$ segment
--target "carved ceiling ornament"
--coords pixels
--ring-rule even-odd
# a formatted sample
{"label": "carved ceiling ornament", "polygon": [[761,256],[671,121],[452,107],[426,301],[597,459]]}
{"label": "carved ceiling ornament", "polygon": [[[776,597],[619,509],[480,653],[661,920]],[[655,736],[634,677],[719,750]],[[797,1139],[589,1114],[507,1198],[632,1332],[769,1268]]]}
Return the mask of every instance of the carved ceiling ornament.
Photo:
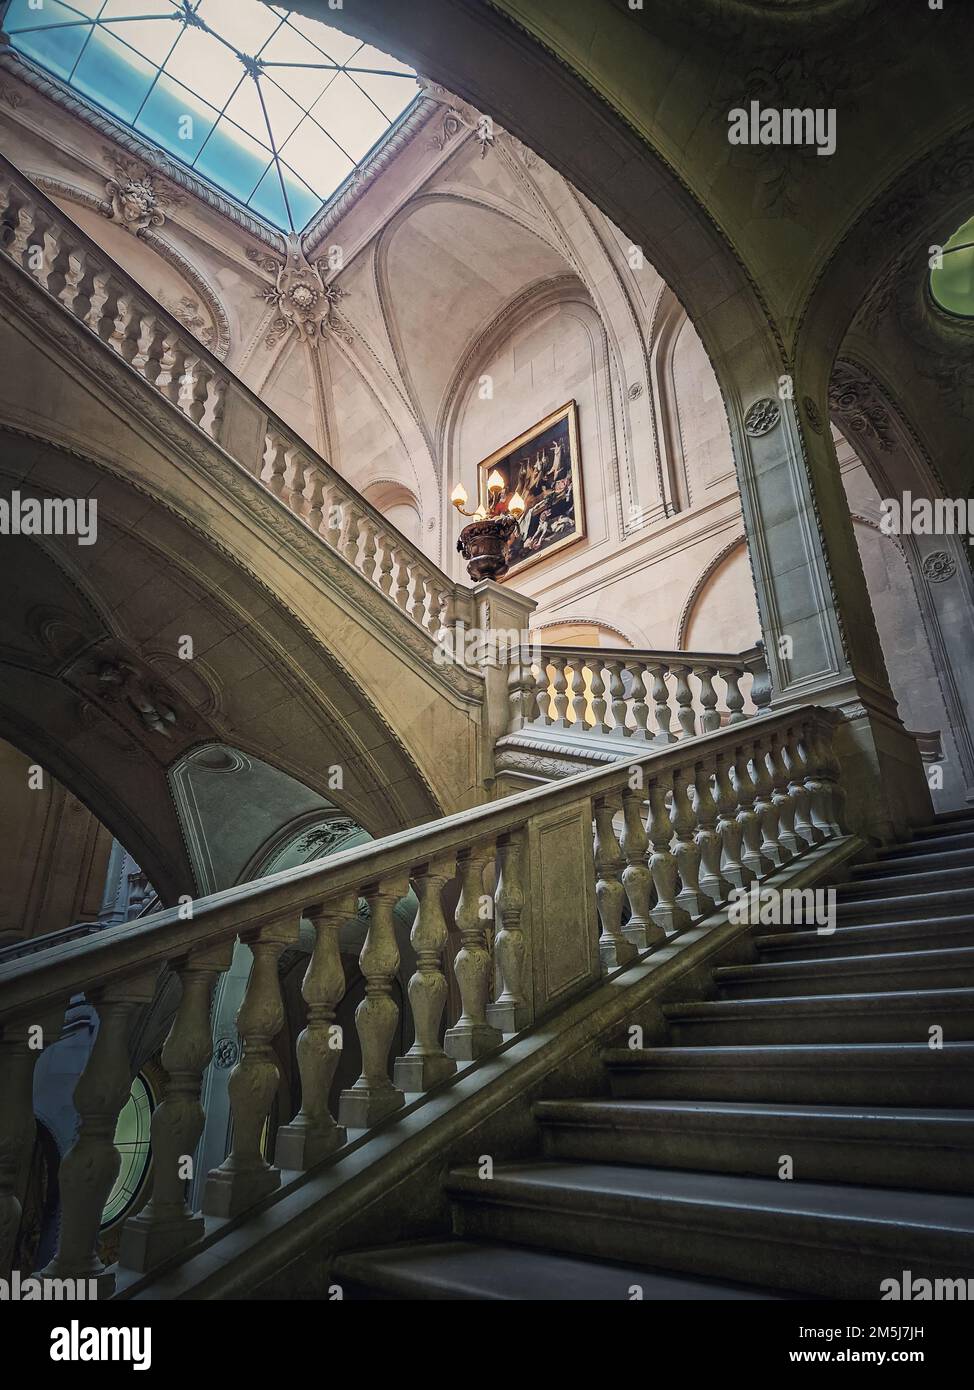
{"label": "carved ceiling ornament", "polygon": [[495,144],[495,130],[492,118],[481,113],[444,87],[420,76],[417,81],[429,98],[443,105],[445,109],[439,122],[439,132],[431,137],[427,147],[441,152],[463,130],[473,130],[481,149],[481,158],[485,158],[488,152]]}
{"label": "carved ceiling ornament", "polygon": [[838,416],[845,431],[874,440],[883,452],[892,452],[895,447],[895,438],[889,413],[879,399],[870,382],[856,374],[846,365],[838,363],[833,373],[828,392],[830,412]]}
{"label": "carved ceiling ornament", "polygon": [[265,273],[274,277],[273,284],[264,287],[256,293],[277,311],[264,340],[267,348],[272,348],[293,330],[310,346],[317,346],[326,332],[332,332],[350,344],[352,336],[337,317],[336,308],[347,293],[336,284],[325,280],[326,261],[311,262],[305,257],[298,234],[290,234],[285,262],[270,254],[249,247],[246,254],[249,260]]}
{"label": "carved ceiling ornament", "polygon": [[752,437],[761,437],[767,434],[777,426],[781,418],[780,408],[776,401],[768,397],[757,400],[750,406],[745,415],[744,422],[745,432]]}
{"label": "carved ceiling ornament", "polygon": [[151,228],[160,226],[166,221],[164,209],[181,205],[184,201],[182,195],[169,188],[136,159],[105,147],[104,152],[116,176],[106,182],[107,201],[100,207],[104,216],[139,238]]}
{"label": "carved ceiling ornament", "polygon": [[946,551],[937,551],[929,553],[924,559],[922,565],[922,575],[932,583],[942,583],[953,577],[956,572],[956,563],[953,557]]}

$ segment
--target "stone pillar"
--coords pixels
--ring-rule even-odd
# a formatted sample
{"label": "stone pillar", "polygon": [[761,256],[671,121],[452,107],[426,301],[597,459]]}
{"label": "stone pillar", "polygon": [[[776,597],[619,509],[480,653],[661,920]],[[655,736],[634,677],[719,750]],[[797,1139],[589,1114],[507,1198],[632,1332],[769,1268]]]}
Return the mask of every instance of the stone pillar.
{"label": "stone pillar", "polygon": [[497,739],[508,732],[511,718],[509,683],[512,665],[523,666],[526,680],[530,678],[531,650],[527,645],[527,633],[537,602],[504,585],[485,579],[472,587],[474,623],[486,645],[487,656],[484,667],[485,683],[485,715],[482,725],[482,760],[486,785],[493,786],[494,748]]}

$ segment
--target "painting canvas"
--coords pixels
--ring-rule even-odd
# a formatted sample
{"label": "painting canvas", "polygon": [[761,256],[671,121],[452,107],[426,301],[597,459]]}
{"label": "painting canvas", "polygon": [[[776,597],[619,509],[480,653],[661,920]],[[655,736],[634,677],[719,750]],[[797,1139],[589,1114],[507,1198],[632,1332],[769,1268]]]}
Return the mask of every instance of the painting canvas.
{"label": "painting canvas", "polygon": [[509,546],[509,568],[507,576],[583,537],[584,523],[578,443],[577,404],[571,401],[479,464],[480,501],[487,505],[486,480],[495,468],[503,478],[506,493],[519,492],[527,506]]}

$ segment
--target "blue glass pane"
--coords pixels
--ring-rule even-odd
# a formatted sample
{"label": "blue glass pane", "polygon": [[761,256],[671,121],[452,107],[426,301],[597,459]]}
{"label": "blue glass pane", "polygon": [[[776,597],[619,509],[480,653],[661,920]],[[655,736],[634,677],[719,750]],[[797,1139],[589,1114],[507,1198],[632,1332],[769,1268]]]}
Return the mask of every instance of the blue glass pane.
{"label": "blue glass pane", "polygon": [[[29,9],[25,0],[16,0],[4,21],[5,30],[14,38],[16,48],[61,77],[68,78],[91,30],[91,23],[81,21],[81,15],[55,0],[47,0],[41,11]],[[46,28],[54,24],[71,26],[50,29]],[[25,32],[16,33],[21,26]]]}
{"label": "blue glass pane", "polygon": [[95,31],[86,47],[76,68],[72,85],[85,92],[100,104],[129,123],[133,121],[151,85],[157,69],[104,31]]}
{"label": "blue glass pane", "polygon": [[[276,167],[272,164],[258,186],[250,200],[249,206],[263,218],[285,231],[291,228]],[[314,194],[292,173],[284,167],[283,172],[294,229],[303,228],[321,207],[321,200]]]}
{"label": "blue glass pane", "polygon": [[153,89],[136,123],[136,129],[157,142],[184,162],[192,163],[217,120],[218,113],[192,95],[180,84],[162,74]]}
{"label": "blue glass pane", "polygon": [[221,121],[207,142],[194,166],[200,173],[214,181],[233,196],[246,203],[270,161],[270,153],[243,132],[235,129],[225,121]]}

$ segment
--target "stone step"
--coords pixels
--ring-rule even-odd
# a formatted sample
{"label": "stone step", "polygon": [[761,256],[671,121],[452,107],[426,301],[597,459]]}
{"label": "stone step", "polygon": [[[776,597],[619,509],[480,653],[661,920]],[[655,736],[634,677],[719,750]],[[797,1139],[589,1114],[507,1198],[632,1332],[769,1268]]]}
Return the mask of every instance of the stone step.
{"label": "stone step", "polygon": [[538,1101],[533,1110],[541,1127],[544,1153],[548,1159],[695,1169],[776,1177],[783,1153],[792,1156],[795,1176],[801,1180],[842,1182],[970,1193],[974,1188],[974,1111],[814,1105],[806,1106],[708,1102],[663,1102],[596,1099]]}
{"label": "stone step", "polygon": [[778,1300],[784,1296],[779,1292],[625,1265],[516,1246],[458,1240],[416,1243],[342,1254],[332,1268],[331,1281],[341,1284],[344,1300],[383,1300],[630,1301],[637,1284],[645,1301],[693,1300]]}
{"label": "stone step", "polygon": [[757,1046],[620,1048],[603,1052],[613,1095],[622,1098],[751,1101],[772,1103],[955,1107],[974,1107],[974,1043],[947,1041],[940,1050],[921,1044],[798,1044]]}
{"label": "stone step", "polygon": [[855,896],[837,898],[836,909],[837,920],[844,923],[869,919],[875,922],[902,920],[941,915],[959,915],[966,912],[974,913],[974,888],[958,887],[949,890],[907,894],[877,893],[862,898]]}
{"label": "stone step", "polygon": [[706,1046],[787,1043],[928,1043],[933,1027],[940,1027],[939,1039],[955,1042],[974,1042],[974,988],[889,991],[728,999],[663,1005],[671,1043]]}
{"label": "stone step", "polygon": [[968,867],[974,873],[974,841],[971,847],[967,848],[903,854],[894,859],[879,858],[855,864],[851,872],[852,879],[856,882],[901,873],[909,873],[920,870],[951,869]]}
{"label": "stone step", "polygon": [[914,1278],[974,1278],[974,1197],[691,1171],[606,1164],[541,1162],[501,1166],[488,1181],[475,1168],[453,1171],[446,1186],[454,1204],[454,1230],[460,1238],[507,1242],[577,1255],[657,1267],[833,1298],[880,1298],[883,1281],[909,1269]]}
{"label": "stone step", "polygon": [[974,812],[965,809],[936,815],[928,824],[913,828],[913,839],[926,839],[945,834],[966,833],[974,833]]}
{"label": "stone step", "polygon": [[970,865],[958,868],[930,869],[922,871],[907,871],[891,873],[887,870],[885,875],[843,883],[837,886],[837,899],[840,903],[852,898],[881,894],[900,895],[912,895],[925,890],[944,891],[952,888],[967,889],[974,894],[974,869]]}
{"label": "stone step", "polygon": [[969,831],[959,831],[955,833],[937,833],[922,839],[914,839],[887,846],[876,851],[876,859],[881,860],[894,860],[901,856],[909,856],[941,850],[958,850],[974,847],[974,828]]}
{"label": "stone step", "polygon": [[826,939],[815,930],[785,931],[754,937],[753,942],[759,952],[768,962],[802,960],[820,956],[824,939],[829,957],[864,954],[899,953],[914,946],[918,949],[951,949],[955,946],[974,945],[974,916],[960,916],[839,927]]}
{"label": "stone step", "polygon": [[835,956],[830,955],[833,936],[818,936],[819,955],[803,961],[763,961],[759,963],[714,968],[713,976],[720,997],[749,998],[788,995],[885,992],[904,988],[953,990],[974,985],[974,946],[855,955]]}

